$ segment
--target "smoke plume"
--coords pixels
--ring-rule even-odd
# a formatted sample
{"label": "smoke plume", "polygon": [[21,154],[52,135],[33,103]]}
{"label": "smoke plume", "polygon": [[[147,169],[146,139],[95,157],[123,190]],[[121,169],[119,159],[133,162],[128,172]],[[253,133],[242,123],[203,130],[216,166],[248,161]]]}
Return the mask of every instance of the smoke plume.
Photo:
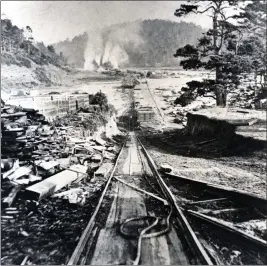
{"label": "smoke plume", "polygon": [[94,70],[106,64],[112,65],[113,68],[117,68],[124,64],[128,62],[128,55],[124,47],[131,47],[131,49],[139,49],[144,42],[141,36],[141,21],[137,21],[139,22],[134,22],[125,24],[121,24],[98,30],[88,32],[88,40],[87,45],[84,56],[85,60],[84,69],[89,70]]}

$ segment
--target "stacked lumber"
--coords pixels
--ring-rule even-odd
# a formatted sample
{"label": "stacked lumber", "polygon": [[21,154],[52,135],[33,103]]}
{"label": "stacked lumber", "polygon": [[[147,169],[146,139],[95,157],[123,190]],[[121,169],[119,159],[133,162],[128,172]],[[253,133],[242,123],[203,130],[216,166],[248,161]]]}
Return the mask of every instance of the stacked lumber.
{"label": "stacked lumber", "polygon": [[106,164],[114,161],[117,150],[112,142],[104,140],[99,136],[94,138],[85,133],[87,132],[81,125],[80,117],[77,115],[73,115],[57,119],[49,123],[42,114],[39,114],[38,110],[30,109],[10,105],[6,105],[1,108],[1,128],[2,138],[1,169],[3,200],[4,207],[10,207],[18,194],[22,191],[25,192],[26,197],[39,200],[74,182],[80,182],[87,174],[92,174],[100,168],[106,172],[99,175],[103,176],[107,175],[105,168]]}

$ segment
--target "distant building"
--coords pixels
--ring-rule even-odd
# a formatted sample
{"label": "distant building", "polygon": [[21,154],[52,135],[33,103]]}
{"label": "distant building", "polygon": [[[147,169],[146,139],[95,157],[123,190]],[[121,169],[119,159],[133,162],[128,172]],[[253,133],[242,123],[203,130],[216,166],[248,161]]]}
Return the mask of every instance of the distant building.
{"label": "distant building", "polygon": [[155,118],[155,114],[152,108],[153,107],[148,106],[146,107],[139,107],[137,110],[137,121],[140,122],[149,122],[154,120]]}

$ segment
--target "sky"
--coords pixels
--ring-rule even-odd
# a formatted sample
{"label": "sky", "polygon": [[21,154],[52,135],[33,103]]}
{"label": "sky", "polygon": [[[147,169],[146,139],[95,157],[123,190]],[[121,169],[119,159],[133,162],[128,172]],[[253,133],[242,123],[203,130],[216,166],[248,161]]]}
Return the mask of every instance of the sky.
{"label": "sky", "polygon": [[14,24],[21,28],[29,25],[32,29],[35,40],[39,41],[43,41],[46,45],[70,38],[71,39],[75,36],[84,32],[110,25],[123,22],[132,21],[140,19],[164,19],[178,22],[182,20],[188,22],[192,22],[205,28],[211,27],[211,19],[207,16],[202,16],[190,15],[189,17],[181,19],[174,16],[175,11],[184,1],[1,1],[1,14],[5,14]]}

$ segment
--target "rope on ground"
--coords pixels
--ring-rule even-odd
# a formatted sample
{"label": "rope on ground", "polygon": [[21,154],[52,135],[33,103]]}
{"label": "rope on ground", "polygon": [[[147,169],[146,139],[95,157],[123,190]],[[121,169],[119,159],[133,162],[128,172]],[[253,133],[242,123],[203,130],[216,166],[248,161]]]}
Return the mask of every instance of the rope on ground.
{"label": "rope on ground", "polygon": [[167,201],[164,199],[155,195],[152,193],[148,192],[144,190],[129,184],[122,180],[117,177],[115,177],[113,178],[120,182],[138,191],[148,195],[155,198],[156,199],[163,202],[165,206],[166,205],[169,205]]}
{"label": "rope on ground", "polygon": [[156,199],[162,202],[166,205],[170,207],[170,210],[166,219],[166,227],[162,230],[155,232],[147,234],[147,232],[157,226],[160,220],[160,218],[153,216],[148,216],[134,217],[127,219],[121,224],[120,228],[120,232],[123,236],[128,237],[137,237],[137,236],[129,234],[125,232],[124,227],[129,223],[133,221],[137,221],[150,219],[154,219],[154,222],[150,225],[142,230],[139,235],[138,238],[137,254],[135,260],[133,261],[133,265],[138,265],[141,257],[141,251],[142,239],[144,238],[148,238],[157,237],[167,233],[170,229],[170,220],[173,210],[172,206],[164,199],[144,190],[131,185],[117,177],[114,177],[116,180],[138,191],[155,198]]}

